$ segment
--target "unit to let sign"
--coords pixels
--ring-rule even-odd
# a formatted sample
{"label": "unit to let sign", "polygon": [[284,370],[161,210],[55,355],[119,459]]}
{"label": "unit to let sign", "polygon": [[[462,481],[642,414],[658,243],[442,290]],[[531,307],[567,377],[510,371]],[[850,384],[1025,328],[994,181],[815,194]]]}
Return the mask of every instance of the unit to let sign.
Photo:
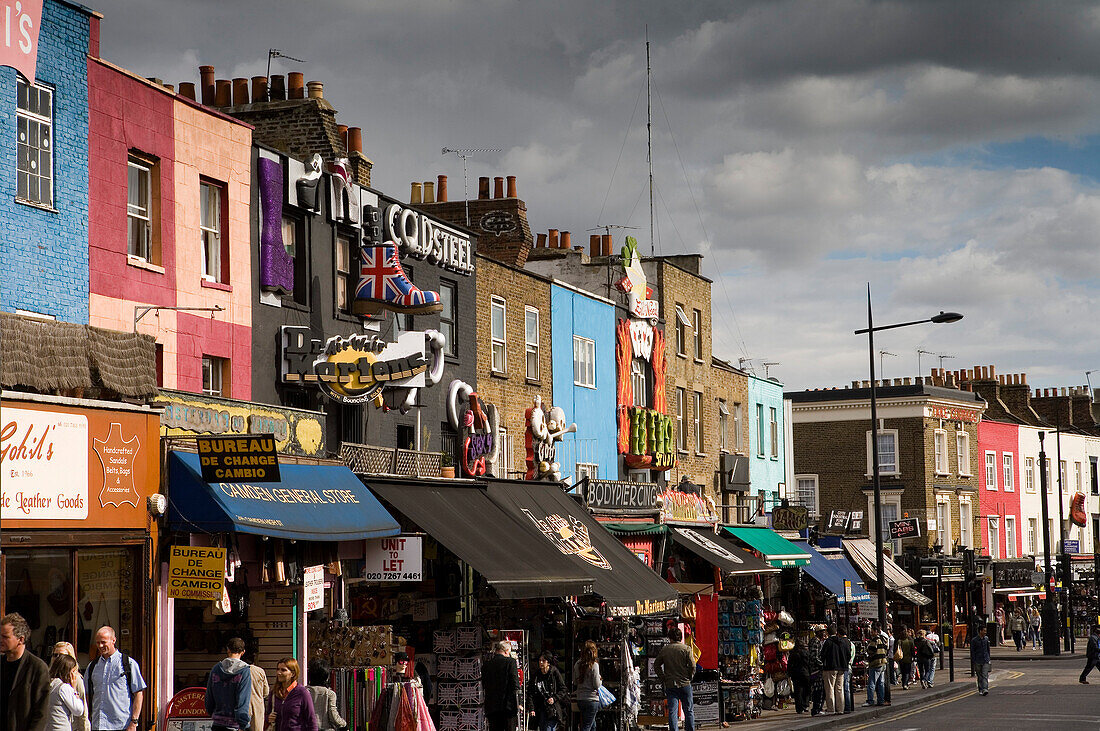
{"label": "unit to let sign", "polygon": [[222,599],[224,582],[226,553],[225,548],[181,546],[171,546],[170,551],[168,593],[169,598],[217,601]]}
{"label": "unit to let sign", "polygon": [[203,481],[211,484],[241,482],[280,482],[280,471],[274,435],[251,435],[247,436],[236,436],[200,437],[196,439]]}
{"label": "unit to let sign", "polygon": [[305,567],[303,574],[303,585],[305,609],[306,612],[324,608],[324,569],[322,565]]}
{"label": "unit to let sign", "polygon": [[366,540],[364,579],[376,581],[423,581],[423,571],[422,536],[401,535],[396,537]]}

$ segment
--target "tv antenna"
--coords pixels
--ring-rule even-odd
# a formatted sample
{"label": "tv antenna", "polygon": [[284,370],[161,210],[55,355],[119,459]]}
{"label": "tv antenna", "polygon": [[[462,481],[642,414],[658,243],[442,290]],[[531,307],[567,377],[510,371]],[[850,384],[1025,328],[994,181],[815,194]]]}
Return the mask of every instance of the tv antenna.
{"label": "tv antenna", "polygon": [[956,356],[948,354],[937,354],[939,361],[939,366],[942,371],[943,365],[943,361],[946,359],[955,359]]}
{"label": "tv antenna", "polygon": [[883,371],[883,360],[884,356],[898,357],[897,355],[891,352],[884,350],[878,351],[880,358],[880,363],[879,374],[881,379]]}
{"label": "tv antenna", "polygon": [[921,368],[921,355],[926,354],[930,355],[937,356],[938,354],[934,352],[921,349],[917,349],[918,363],[917,376],[923,376]]}
{"label": "tv antenna", "polygon": [[780,362],[776,362],[762,361],[761,365],[765,368],[765,379],[769,378],[769,370],[771,366],[777,366],[782,364]]}
{"label": "tv antenna", "polygon": [[[272,58],[282,58],[301,63],[305,63],[305,61],[285,54],[281,50],[272,48],[268,50],[267,69],[267,78],[270,79],[271,62]],[[268,86],[267,97],[266,101],[270,101],[270,83]]]}
{"label": "tv antenna", "polygon": [[499,148],[453,148],[443,147],[440,154],[445,155],[453,153],[462,159],[464,176],[464,185],[463,194],[465,206],[465,220],[467,229],[470,225],[468,199],[468,194],[467,190],[468,186],[467,159],[475,154],[486,153],[502,152],[503,150]]}

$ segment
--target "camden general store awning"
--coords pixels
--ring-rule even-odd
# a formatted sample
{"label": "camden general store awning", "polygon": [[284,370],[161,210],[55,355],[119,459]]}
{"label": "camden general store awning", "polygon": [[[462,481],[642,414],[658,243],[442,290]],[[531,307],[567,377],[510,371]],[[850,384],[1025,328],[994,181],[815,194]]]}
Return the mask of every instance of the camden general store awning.
{"label": "camden general store awning", "polygon": [[193,453],[169,452],[169,525],[176,530],[198,532],[239,532],[297,540],[339,541],[386,537],[400,534],[400,526],[350,470],[342,465],[280,465],[281,482],[255,484],[227,483],[209,484],[202,480],[199,456]]}
{"label": "camden general store awning", "polygon": [[535,531],[527,518],[505,510],[490,498],[484,484],[370,479],[368,483],[372,490],[482,575],[501,597],[511,599],[568,596],[591,593],[594,582],[590,572],[582,569]]}
{"label": "camden general store awning", "polygon": [[[868,601],[872,598],[855,569],[839,549],[818,549],[803,542],[795,543],[812,556],[811,562],[803,567],[806,574],[828,591],[834,594],[839,604]],[[851,599],[846,599],[845,581],[849,582]]]}
{"label": "camden general store awning", "polygon": [[774,567],[779,568],[803,566],[811,562],[811,556],[801,548],[769,528],[746,526],[724,526],[725,531],[763,555],[768,564]]}
{"label": "camden general store awning", "polygon": [[[887,589],[893,591],[906,600],[919,606],[930,604],[932,600],[913,588],[918,582],[898,566],[891,558],[884,556],[884,578]],[[877,553],[874,544],[869,538],[844,539],[843,546],[848,555],[864,576],[873,581],[876,576],[876,559]]]}

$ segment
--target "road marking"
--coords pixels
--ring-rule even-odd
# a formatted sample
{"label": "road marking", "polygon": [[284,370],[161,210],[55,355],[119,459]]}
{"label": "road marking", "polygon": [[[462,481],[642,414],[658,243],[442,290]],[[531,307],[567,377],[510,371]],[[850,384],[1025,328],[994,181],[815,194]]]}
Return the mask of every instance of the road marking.
{"label": "road marking", "polygon": [[876,720],[872,722],[859,726],[851,727],[845,731],[858,731],[888,723],[892,723],[905,718],[969,697],[977,693],[976,689],[972,689],[963,693],[932,703],[921,706],[921,707],[896,716],[892,716]]}

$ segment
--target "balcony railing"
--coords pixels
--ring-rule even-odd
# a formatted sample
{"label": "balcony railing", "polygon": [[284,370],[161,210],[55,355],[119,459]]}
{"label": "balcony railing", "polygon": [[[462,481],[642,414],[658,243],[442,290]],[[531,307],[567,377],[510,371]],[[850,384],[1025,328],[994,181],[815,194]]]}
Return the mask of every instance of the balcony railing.
{"label": "balcony railing", "polygon": [[344,443],[340,450],[340,458],[356,475],[393,475],[417,477],[437,477],[441,476],[442,453],[400,449],[348,443]]}

